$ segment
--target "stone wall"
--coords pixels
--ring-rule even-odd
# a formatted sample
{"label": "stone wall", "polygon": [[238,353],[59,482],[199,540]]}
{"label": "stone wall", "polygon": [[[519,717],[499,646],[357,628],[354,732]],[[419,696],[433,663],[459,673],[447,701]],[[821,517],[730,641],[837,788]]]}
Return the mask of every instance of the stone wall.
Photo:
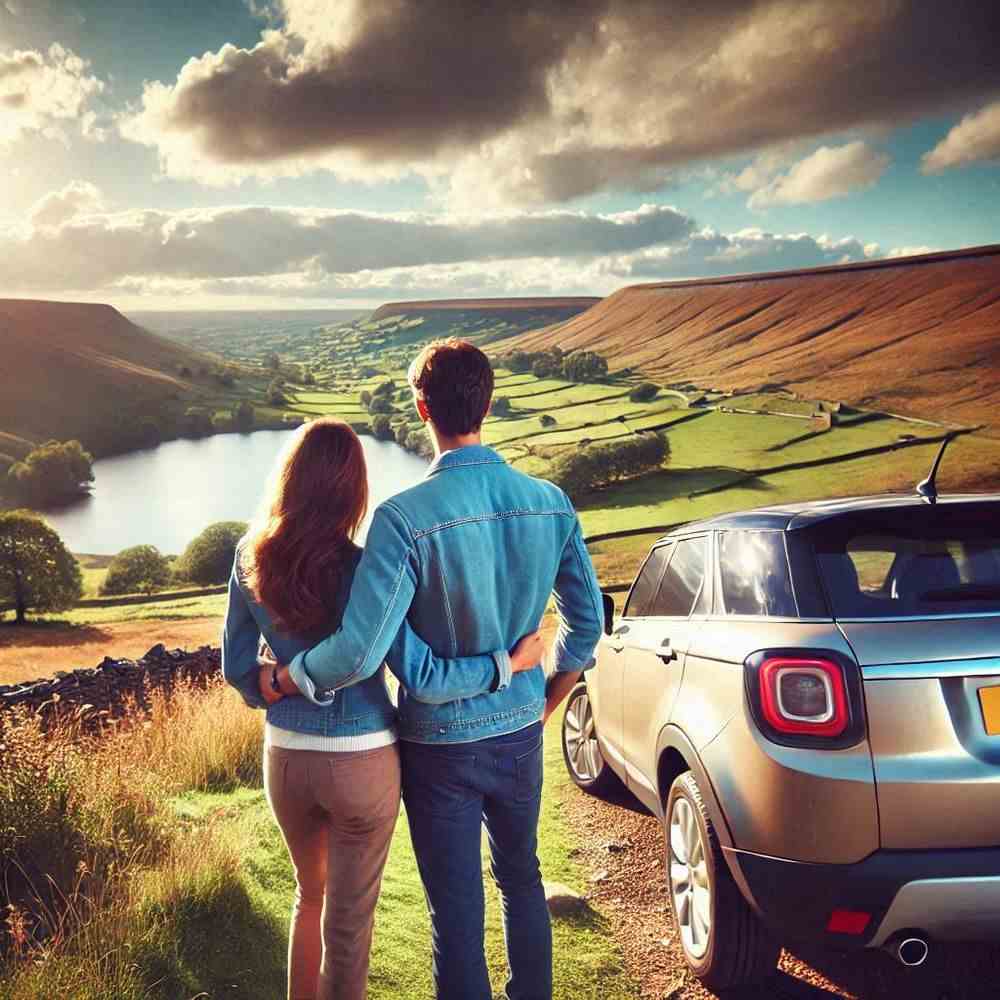
{"label": "stone wall", "polygon": [[96,668],[76,670],[58,674],[53,678],[0,687],[0,713],[21,706],[40,714],[48,721],[55,717],[80,713],[93,729],[99,727],[105,720],[123,717],[132,706],[149,708],[149,693],[155,689],[169,691],[178,679],[204,685],[221,676],[221,656],[220,649],[206,646],[194,651],[167,650],[159,643],[138,660],[105,658]]}

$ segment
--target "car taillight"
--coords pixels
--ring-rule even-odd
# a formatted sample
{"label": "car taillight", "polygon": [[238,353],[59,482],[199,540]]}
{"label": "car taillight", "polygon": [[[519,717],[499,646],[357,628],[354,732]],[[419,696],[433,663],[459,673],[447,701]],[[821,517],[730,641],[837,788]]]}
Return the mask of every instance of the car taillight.
{"label": "car taillight", "polygon": [[861,671],[852,658],[837,650],[786,647],[759,650],[746,658],[745,665],[745,687],[750,711],[760,732],[772,742],[792,747],[824,749],[844,749],[858,744],[865,736],[864,710]]}
{"label": "car taillight", "polygon": [[768,724],[780,733],[812,735],[818,737],[838,737],[844,733],[851,721],[843,670],[839,664],[825,659],[772,658],[764,661],[758,671],[761,709]]}

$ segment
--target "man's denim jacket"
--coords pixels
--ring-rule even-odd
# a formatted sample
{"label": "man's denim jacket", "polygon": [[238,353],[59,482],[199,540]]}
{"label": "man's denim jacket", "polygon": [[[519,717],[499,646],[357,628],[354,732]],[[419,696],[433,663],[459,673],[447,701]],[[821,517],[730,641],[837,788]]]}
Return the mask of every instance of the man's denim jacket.
{"label": "man's denim jacket", "polygon": [[[262,635],[280,662],[287,662],[327,633],[325,628],[310,636],[289,635],[276,629],[266,609],[256,602],[248,590],[241,569],[241,541],[230,578],[228,607],[222,640],[222,663],[224,678],[239,691],[248,705],[267,709],[267,721],[281,729],[316,735],[337,737],[368,734],[388,728],[395,722],[396,710],[389,697],[380,663],[367,679],[318,704],[300,696],[284,698],[268,708],[258,690],[257,651]],[[388,665],[415,698],[438,702],[473,696],[496,687],[499,680],[499,665],[510,660],[505,651],[504,656],[476,656],[447,661],[440,660],[405,621],[395,636],[387,654]],[[337,627],[351,589],[353,577],[361,557],[361,550],[353,546],[334,604],[334,619],[329,627]]]}
{"label": "man's denim jacket", "polygon": [[[584,671],[594,664],[593,652],[603,628],[602,602],[594,571],[572,503],[558,487],[514,470],[494,450],[477,444],[445,453],[433,463],[425,480],[378,506],[339,630],[289,662],[292,678],[308,698],[320,699],[329,692],[362,682],[377,672],[401,625],[407,620],[440,656],[453,658],[483,650],[509,650],[519,638],[537,628],[552,593],[562,620],[553,651],[556,671]],[[406,740],[429,743],[468,742],[515,731],[538,720],[544,707],[545,679],[541,668],[511,676],[509,654],[501,653],[502,670],[497,690],[436,704],[421,701],[412,688],[399,692],[400,735]]]}

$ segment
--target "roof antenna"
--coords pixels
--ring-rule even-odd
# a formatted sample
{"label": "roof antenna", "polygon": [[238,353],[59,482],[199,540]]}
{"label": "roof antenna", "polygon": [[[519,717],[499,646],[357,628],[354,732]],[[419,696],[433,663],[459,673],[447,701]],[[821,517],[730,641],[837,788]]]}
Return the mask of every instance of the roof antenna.
{"label": "roof antenna", "polygon": [[951,431],[945,435],[928,477],[920,482],[916,488],[917,494],[932,505],[936,503],[938,496],[936,484],[936,476],[945,451],[953,439],[958,436],[957,432]]}

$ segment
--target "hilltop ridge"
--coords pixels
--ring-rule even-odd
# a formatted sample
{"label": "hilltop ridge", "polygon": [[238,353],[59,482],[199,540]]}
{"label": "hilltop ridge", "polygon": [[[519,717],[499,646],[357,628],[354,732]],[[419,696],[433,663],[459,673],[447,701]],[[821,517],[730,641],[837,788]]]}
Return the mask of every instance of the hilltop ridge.
{"label": "hilltop ridge", "polygon": [[0,384],[0,452],[10,454],[50,438],[80,438],[87,447],[101,451],[101,445],[142,416],[151,415],[166,407],[177,407],[194,389],[188,377],[201,367],[217,367],[218,359],[143,330],[110,305],[0,298],[0,351],[5,359]]}
{"label": "hilltop ridge", "polygon": [[1000,244],[965,250],[793,271],[627,286],[570,320],[520,335],[504,346],[536,350],[551,346],[600,351],[614,368],[635,367],[664,382],[739,392],[778,388],[816,399],[840,400],[913,416],[967,424],[1000,425]]}
{"label": "hilltop ridge", "polygon": [[393,316],[422,312],[451,311],[467,311],[500,312],[530,310],[571,310],[578,312],[597,304],[601,297],[577,296],[556,297],[519,297],[419,300],[392,302],[381,305],[371,316],[371,321],[380,321]]}

